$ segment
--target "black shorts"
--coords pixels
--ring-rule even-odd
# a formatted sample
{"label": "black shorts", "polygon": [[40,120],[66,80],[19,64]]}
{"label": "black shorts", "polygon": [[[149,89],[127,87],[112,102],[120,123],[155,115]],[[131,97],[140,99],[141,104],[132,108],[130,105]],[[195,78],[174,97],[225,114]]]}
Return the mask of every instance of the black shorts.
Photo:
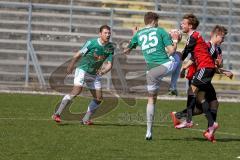
{"label": "black shorts", "polygon": [[215,72],[216,71],[212,68],[202,68],[196,72],[193,77],[191,84],[195,86],[200,89],[201,88],[205,88],[206,85],[210,84]]}
{"label": "black shorts", "polygon": [[216,92],[212,84],[210,83],[208,83],[204,88],[200,88],[199,91],[204,91],[205,93],[205,98],[208,103],[209,103],[214,100],[217,100],[216,93]]}
{"label": "black shorts", "polygon": [[[199,88],[199,93],[201,91],[205,92],[205,98],[208,103],[209,103],[214,100],[217,100],[216,92],[212,84],[210,83],[203,88]],[[191,85],[191,81],[189,81],[189,88]]]}
{"label": "black shorts", "polygon": [[[195,81],[199,82],[200,85],[196,86],[200,89],[198,90],[201,91],[205,92],[205,98],[207,102],[210,102],[214,100],[217,100],[216,92],[211,82],[212,81],[206,81],[207,79],[204,80],[207,82],[205,83],[200,84],[201,81],[195,80]],[[190,82],[189,80],[189,88],[193,82],[193,78]],[[209,69],[205,69],[205,72],[212,73],[211,72]],[[196,72],[195,76],[197,74],[198,76],[201,70],[199,70],[198,75]],[[204,73],[206,74],[208,73]],[[214,73],[213,74],[214,76]]]}

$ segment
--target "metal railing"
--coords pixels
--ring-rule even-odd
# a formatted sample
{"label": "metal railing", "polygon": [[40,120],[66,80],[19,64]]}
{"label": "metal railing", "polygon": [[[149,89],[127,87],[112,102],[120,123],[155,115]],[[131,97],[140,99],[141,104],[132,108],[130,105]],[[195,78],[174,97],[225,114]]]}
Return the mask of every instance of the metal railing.
{"label": "metal railing", "polygon": [[38,80],[40,84],[40,88],[46,89],[46,83],[44,78],[43,75],[39,62],[31,40],[31,31],[32,13],[32,3],[29,3],[28,8],[29,12],[28,10],[28,26],[27,43],[27,58],[26,63],[25,80],[25,86],[27,87],[29,83],[29,69],[30,57],[31,59],[38,78]]}
{"label": "metal railing", "polygon": [[[0,6],[14,8],[23,8],[28,9],[28,27],[27,52],[27,56],[25,76],[25,84],[28,85],[29,73],[29,65],[30,57],[33,62],[38,78],[39,83],[42,87],[47,86],[43,76],[42,71],[40,66],[33,46],[31,42],[31,25],[32,9],[44,9],[64,11],[69,11],[69,32],[72,32],[73,22],[72,23],[73,15],[73,11],[91,11],[99,13],[105,13],[109,14],[109,23],[113,30],[115,28],[114,19],[114,15],[120,12],[127,13],[133,15],[144,15],[146,11],[133,10],[125,9],[105,8],[91,7],[86,7],[73,5],[73,0],[71,0],[69,5],[59,5],[47,4],[33,3],[35,4],[29,3],[7,2],[0,2]],[[227,45],[227,68],[230,68],[230,63],[229,58],[231,54],[231,35],[232,31],[233,13],[232,15],[233,9],[233,4],[232,0],[229,1],[229,5],[228,26],[228,32],[229,30]],[[158,11],[158,7],[155,7],[155,12],[163,16],[170,16],[176,18],[176,27],[179,27],[181,19],[182,11],[182,0],[176,0],[178,8],[176,12]],[[226,20],[226,17],[220,15],[214,16],[216,15],[207,15],[207,0],[203,0],[203,6],[202,10],[204,11],[200,14],[195,14],[202,19],[202,31],[205,35],[206,24],[206,20],[210,18],[215,18],[219,19]],[[109,89],[111,84],[110,80],[110,76],[107,79],[108,87]],[[155,0],[155,6],[159,6],[160,0]],[[123,78],[121,79],[122,85],[126,85]],[[116,65],[120,65],[120,63],[116,63]],[[123,88],[127,88],[126,86]],[[122,78],[121,76],[118,77]]]}

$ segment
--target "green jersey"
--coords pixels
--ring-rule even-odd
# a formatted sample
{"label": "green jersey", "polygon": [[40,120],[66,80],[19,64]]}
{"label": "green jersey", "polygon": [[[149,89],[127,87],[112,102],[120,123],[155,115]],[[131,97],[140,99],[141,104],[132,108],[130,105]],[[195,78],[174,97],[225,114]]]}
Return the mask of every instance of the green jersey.
{"label": "green jersey", "polygon": [[170,61],[170,60],[167,53],[166,54],[165,48],[173,43],[169,35],[163,28],[157,27],[147,27],[138,31],[133,37],[128,47],[132,49],[133,48],[137,48],[135,47],[140,46],[146,62],[147,64],[147,68],[148,70],[155,67],[167,62]]}
{"label": "green jersey", "polygon": [[90,74],[91,74],[95,75],[98,70],[102,65],[104,61],[108,61],[112,62],[112,60],[114,52],[114,47],[112,43],[110,42],[104,45],[102,45],[99,38],[95,38],[87,41],[80,50],[80,52],[82,55],[82,56],[78,64],[78,67],[83,70]]}

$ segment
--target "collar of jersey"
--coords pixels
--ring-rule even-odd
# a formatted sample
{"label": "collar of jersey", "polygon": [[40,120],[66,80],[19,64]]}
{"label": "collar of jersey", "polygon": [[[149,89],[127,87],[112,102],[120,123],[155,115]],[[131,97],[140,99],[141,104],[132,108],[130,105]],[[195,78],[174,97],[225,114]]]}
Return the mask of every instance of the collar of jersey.
{"label": "collar of jersey", "polygon": [[153,28],[155,26],[148,25],[150,26],[146,26],[143,28]]}
{"label": "collar of jersey", "polygon": [[101,43],[100,38],[98,38],[97,41],[100,46],[105,46],[106,44],[105,45]]}
{"label": "collar of jersey", "polygon": [[214,45],[213,42],[209,41],[211,45],[211,46],[215,47],[215,43]]}
{"label": "collar of jersey", "polygon": [[189,38],[195,31],[194,29],[191,33],[190,35],[189,33]]}

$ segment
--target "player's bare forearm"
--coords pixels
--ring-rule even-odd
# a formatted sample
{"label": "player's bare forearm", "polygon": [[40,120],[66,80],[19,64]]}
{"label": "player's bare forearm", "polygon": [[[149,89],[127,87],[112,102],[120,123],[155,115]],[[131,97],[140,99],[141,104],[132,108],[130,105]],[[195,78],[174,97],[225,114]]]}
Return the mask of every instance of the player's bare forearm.
{"label": "player's bare forearm", "polygon": [[128,48],[125,48],[123,52],[125,54],[130,54],[130,53],[132,49]]}
{"label": "player's bare forearm", "polygon": [[170,45],[166,47],[167,49],[168,54],[169,56],[173,55],[176,51],[177,47],[177,42],[174,42],[173,45]]}
{"label": "player's bare forearm", "polygon": [[110,71],[112,69],[112,65],[113,63],[109,61],[103,65],[105,66],[103,67],[99,70],[97,74],[99,75],[103,75]]}
{"label": "player's bare forearm", "polygon": [[174,30],[173,32],[170,32],[170,35],[172,39],[173,43],[173,44],[166,47],[168,52],[169,57],[170,56],[175,53],[177,49],[177,45],[180,41],[181,40],[180,37],[180,35],[181,37],[180,32]]}
{"label": "player's bare forearm", "polygon": [[67,68],[67,74],[71,74],[77,61],[81,58],[81,53],[79,52],[77,52],[73,57]]}
{"label": "player's bare forearm", "polygon": [[231,79],[233,78],[233,73],[231,71],[221,68],[217,68],[217,70],[219,74],[223,74]]}
{"label": "player's bare forearm", "polygon": [[140,29],[138,28],[140,27],[136,26],[132,28],[132,33],[133,35]]}
{"label": "player's bare forearm", "polygon": [[182,65],[182,69],[186,69],[194,63],[192,60],[188,60],[185,64]]}

